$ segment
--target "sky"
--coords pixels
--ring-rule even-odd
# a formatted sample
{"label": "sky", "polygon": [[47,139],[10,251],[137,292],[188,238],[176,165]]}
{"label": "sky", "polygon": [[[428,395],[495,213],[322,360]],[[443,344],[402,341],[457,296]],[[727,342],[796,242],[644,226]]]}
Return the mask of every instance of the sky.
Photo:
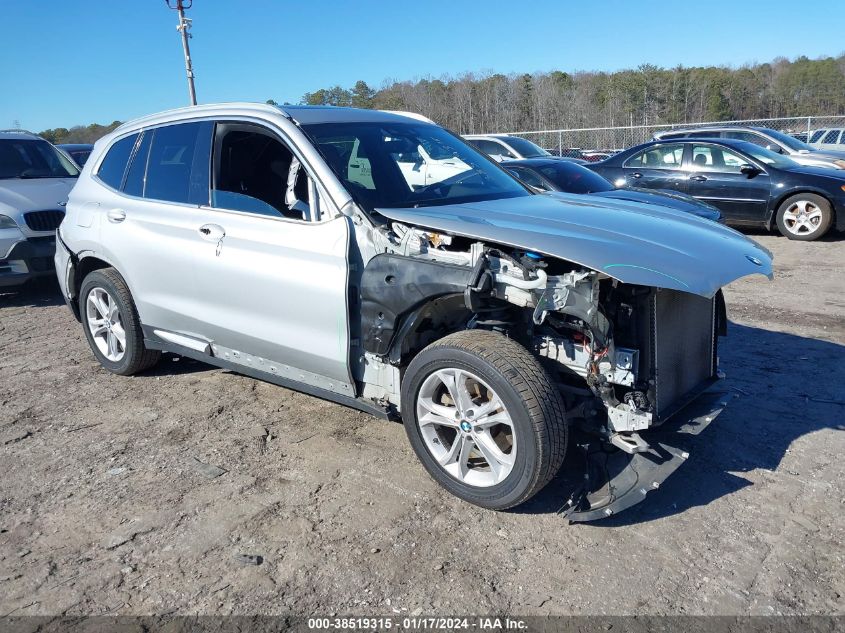
{"label": "sky", "polygon": [[[198,102],[257,101],[299,102],[304,93],[335,85],[350,87],[360,78],[377,89],[387,79],[408,80],[474,71],[514,72],[600,70],[611,71],[649,63],[664,67],[699,65],[737,65],[805,55],[811,58],[838,55],[845,50],[838,29],[814,28],[808,38],[788,35],[799,25],[842,24],[845,19],[845,0],[660,2],[643,0],[522,0],[331,1],[249,0],[196,0],[187,14],[194,21],[191,44]],[[120,0],[116,2],[84,2],[80,0],[0,0],[0,129],[18,123],[30,130],[123,120],[189,103],[176,14],[161,0]]]}

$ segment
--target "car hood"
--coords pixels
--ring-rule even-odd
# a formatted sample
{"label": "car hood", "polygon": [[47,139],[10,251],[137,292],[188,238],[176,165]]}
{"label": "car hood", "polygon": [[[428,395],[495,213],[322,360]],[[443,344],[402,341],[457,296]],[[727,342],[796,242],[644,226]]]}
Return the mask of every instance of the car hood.
{"label": "car hood", "polygon": [[808,165],[799,165],[800,166],[792,167],[785,171],[794,174],[801,174],[833,180],[831,181],[837,181],[840,185],[845,183],[845,171],[838,169],[833,169],[824,167]]}
{"label": "car hood", "polygon": [[76,182],[76,178],[55,178],[15,179],[0,179],[0,212],[5,215],[21,213],[36,210],[63,210],[70,191]]}
{"label": "car hood", "polygon": [[418,208],[376,209],[380,214],[392,220],[463,236],[507,245],[563,259],[605,274],[624,283],[673,289],[711,297],[723,286],[743,276],[759,273],[772,279],[772,256],[769,251],[750,239],[727,227],[698,217],[659,206],[583,195],[550,193],[515,198]]}
{"label": "car hood", "polygon": [[648,190],[637,188],[623,188],[591,194],[600,197],[659,205],[685,212],[694,214],[705,219],[717,221],[721,216],[720,212],[715,207],[699,201],[691,196],[678,192],[655,190]]}

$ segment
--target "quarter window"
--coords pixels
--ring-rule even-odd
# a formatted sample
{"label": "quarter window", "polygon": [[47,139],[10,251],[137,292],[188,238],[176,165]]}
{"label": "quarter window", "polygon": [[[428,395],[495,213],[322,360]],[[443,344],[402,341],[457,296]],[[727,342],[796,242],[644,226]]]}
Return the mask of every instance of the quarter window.
{"label": "quarter window", "polygon": [[144,191],[145,198],[181,203],[208,204],[209,190],[210,146],[212,124],[208,121],[178,124],[156,128],[152,132],[153,136],[149,153]]}
{"label": "quarter window", "polygon": [[684,144],[670,144],[651,147],[641,152],[630,159],[625,163],[624,167],[637,167],[649,169],[680,169],[683,155]]}
{"label": "quarter window", "polygon": [[97,175],[101,181],[113,188],[119,190],[123,184],[123,180],[129,160],[138,137],[137,133],[119,140],[110,147],[98,170]]}

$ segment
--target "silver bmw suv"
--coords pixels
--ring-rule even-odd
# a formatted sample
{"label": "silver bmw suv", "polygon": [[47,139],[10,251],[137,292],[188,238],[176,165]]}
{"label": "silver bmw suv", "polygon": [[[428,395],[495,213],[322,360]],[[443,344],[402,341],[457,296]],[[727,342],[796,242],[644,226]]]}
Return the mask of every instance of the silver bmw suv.
{"label": "silver bmw suv", "polygon": [[721,286],[753,272],[771,276],[771,253],[731,229],[688,214],[637,202],[564,194],[534,194],[490,159],[448,131],[415,116],[346,108],[221,104],[164,112],[123,125],[98,142],[71,194],[54,261],[62,290],[100,364],[116,374],[131,375],[153,366],[162,352],[173,352],[389,418],[401,418],[414,451],[433,478],[457,497],[488,508],[505,509],[524,502],[551,481],[565,459],[569,432],[584,433],[587,483],[562,506],[572,520],[599,519],[640,501],[683,461],[689,436],[700,432],[725,403],[712,386],[718,382],[717,341],[727,328]]}

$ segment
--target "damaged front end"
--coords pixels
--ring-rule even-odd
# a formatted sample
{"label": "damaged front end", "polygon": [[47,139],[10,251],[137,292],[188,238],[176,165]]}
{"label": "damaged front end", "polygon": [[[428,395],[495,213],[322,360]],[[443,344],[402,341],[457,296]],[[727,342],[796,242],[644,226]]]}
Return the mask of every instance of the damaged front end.
{"label": "damaged front end", "polygon": [[[499,330],[531,350],[555,381],[566,404],[567,422],[589,439],[577,443],[586,463],[583,485],[560,509],[571,521],[588,521],[610,516],[641,501],[684,462],[689,452],[688,439],[702,431],[727,403],[726,396],[711,389],[719,380],[717,341],[726,331],[726,311],[721,291],[710,282],[702,283],[700,292],[687,292],[685,280],[661,284],[666,274],[655,271],[653,285],[645,284],[644,266],[625,264],[634,278],[630,281],[619,271],[565,259],[561,253],[543,253],[459,235],[394,222],[374,238],[379,252],[368,262],[361,277],[361,332],[365,353],[363,378],[365,394],[398,403],[399,368],[417,351],[452,330],[477,328]],[[396,368],[393,390],[373,387],[383,380],[385,366]]]}

